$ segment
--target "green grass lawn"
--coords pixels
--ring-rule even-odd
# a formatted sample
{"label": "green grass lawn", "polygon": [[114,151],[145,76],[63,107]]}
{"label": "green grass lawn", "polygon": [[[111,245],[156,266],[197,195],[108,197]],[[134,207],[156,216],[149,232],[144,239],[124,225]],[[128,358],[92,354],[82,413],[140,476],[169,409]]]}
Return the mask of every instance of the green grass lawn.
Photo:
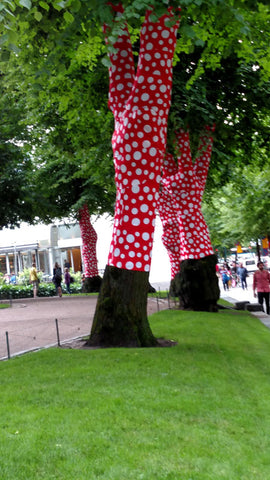
{"label": "green grass lawn", "polygon": [[0,309],[8,308],[10,305],[9,304],[1,303],[0,304]]}
{"label": "green grass lawn", "polygon": [[151,325],[155,335],[178,341],[178,345],[170,348],[81,350],[51,349],[29,354],[0,363],[1,400],[0,405],[0,478],[4,480],[87,480],[239,480],[270,480],[270,331],[247,312],[222,311],[210,314],[198,312],[164,311],[151,316]]}

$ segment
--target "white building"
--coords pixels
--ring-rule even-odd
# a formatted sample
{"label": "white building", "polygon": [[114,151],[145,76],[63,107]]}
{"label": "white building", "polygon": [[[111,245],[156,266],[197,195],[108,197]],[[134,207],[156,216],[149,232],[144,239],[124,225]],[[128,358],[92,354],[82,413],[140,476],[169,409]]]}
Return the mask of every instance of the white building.
{"label": "white building", "polygon": [[[17,273],[25,268],[29,268],[34,261],[40,271],[41,270],[46,274],[52,276],[53,265],[57,261],[63,270],[65,260],[67,260],[74,271],[84,271],[83,259],[81,253],[82,243],[80,229],[78,223],[74,223],[70,225],[64,224],[58,224],[30,226],[22,223],[20,228],[0,230],[0,273],[7,274]],[[162,229],[160,219],[157,217],[150,276],[150,282],[157,286],[167,284],[170,280],[170,266],[168,254],[161,241]],[[98,268],[102,276],[107,262],[110,244],[112,236],[113,219],[107,215],[91,219],[98,236],[97,249]]]}
{"label": "white building", "polygon": [[[57,225],[44,226],[42,233],[38,233],[38,226],[36,235],[39,236],[36,240],[30,243],[29,241],[25,242],[23,233],[25,233],[24,229],[18,229],[10,230],[10,239],[12,239],[11,243],[2,240],[0,231],[0,273],[11,275],[14,271],[16,275],[25,268],[30,268],[32,263],[36,263],[37,269],[51,276],[53,269],[54,263],[58,262],[63,270],[65,261],[69,263],[71,268],[75,271],[81,271],[83,267],[82,261],[81,250],[82,242],[80,232],[80,228],[78,224],[71,224],[69,225],[61,224]],[[35,227],[27,227],[34,231]]]}

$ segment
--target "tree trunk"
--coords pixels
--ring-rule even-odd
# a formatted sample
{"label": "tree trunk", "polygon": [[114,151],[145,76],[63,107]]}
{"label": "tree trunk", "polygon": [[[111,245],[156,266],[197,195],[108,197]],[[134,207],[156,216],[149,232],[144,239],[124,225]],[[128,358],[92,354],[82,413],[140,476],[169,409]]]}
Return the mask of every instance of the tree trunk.
{"label": "tree trunk", "polygon": [[82,287],[82,292],[85,293],[96,293],[100,291],[101,286],[102,282],[102,278],[98,275],[97,276],[91,277],[85,277],[85,280]]}
{"label": "tree trunk", "polygon": [[[172,75],[172,64],[179,22],[175,21],[173,26],[170,21],[174,18],[173,10],[169,8],[167,13],[154,22],[151,16],[152,10],[147,10],[140,36],[140,50],[136,73],[131,43],[127,26],[114,44],[114,53],[110,55],[111,66],[109,71],[110,77],[109,106],[114,115],[115,125],[112,141],[115,168],[116,196],[113,232],[108,259],[108,263],[103,280],[89,342],[95,345],[112,346],[152,346],[157,343],[150,329],[147,318],[147,304],[148,280],[151,262],[156,211],[155,211],[160,179],[160,171],[166,145],[167,121],[171,99]],[[122,4],[111,6],[120,16],[123,10]],[[109,27],[105,26],[105,33],[108,39]]]}
{"label": "tree trunk", "polygon": [[181,261],[180,271],[176,276],[171,283],[171,293],[175,296],[179,297],[180,303],[180,308],[198,311],[205,311],[214,312],[218,311],[217,302],[220,296],[220,293],[216,271],[217,258],[214,254],[200,259],[189,259]]}
{"label": "tree trunk", "polygon": [[134,271],[130,271],[107,265],[105,271],[96,309],[90,337],[87,343],[92,346],[111,347],[152,347],[157,345],[157,342],[151,331],[147,316],[147,296],[149,285],[147,272]]}

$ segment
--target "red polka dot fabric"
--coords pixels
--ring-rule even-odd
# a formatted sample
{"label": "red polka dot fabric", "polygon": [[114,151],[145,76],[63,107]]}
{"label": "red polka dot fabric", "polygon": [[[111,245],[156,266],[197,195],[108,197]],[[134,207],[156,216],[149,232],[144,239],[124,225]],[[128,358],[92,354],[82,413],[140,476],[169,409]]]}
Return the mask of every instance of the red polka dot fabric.
{"label": "red polka dot fabric", "polygon": [[173,156],[167,153],[165,158],[163,171],[162,188],[158,204],[159,212],[163,226],[163,240],[171,261],[171,269],[172,279],[180,269],[180,261],[187,259],[199,259],[214,253],[211,244],[208,228],[205,222],[201,209],[201,204],[208,172],[212,149],[213,139],[211,132],[214,128],[205,127],[205,132],[201,137],[196,159],[193,165],[190,148],[189,133],[183,130],[179,130],[177,134],[177,165],[174,160]]}
{"label": "red polka dot fabric", "polygon": [[115,171],[115,179],[117,190],[113,232],[108,261],[109,265],[128,270],[149,271],[150,269],[155,220],[155,211],[160,180],[160,172],[166,144],[167,126],[167,120],[171,98],[172,74],[172,63],[175,47],[178,24],[168,27],[166,22],[174,16],[171,10],[156,22],[152,22],[148,11],[141,30],[139,59],[136,74],[130,40],[127,27],[115,44],[116,53],[111,54],[109,105],[114,115],[115,121],[115,128],[112,141]]}
{"label": "red polka dot fabric", "polygon": [[81,232],[82,244],[82,255],[84,263],[84,273],[86,278],[98,276],[98,267],[96,251],[97,238],[97,234],[91,223],[91,220],[87,204],[85,205],[79,210],[79,223]]}
{"label": "red polka dot fabric", "polygon": [[[171,269],[171,276],[173,279],[179,271],[180,267],[180,237],[179,230],[178,211],[174,204],[173,199],[169,192],[161,185],[157,205],[157,207],[163,228],[162,242],[167,250],[169,256]],[[172,154],[166,153],[162,169],[164,178],[172,176],[176,174],[178,169],[177,165]]]}

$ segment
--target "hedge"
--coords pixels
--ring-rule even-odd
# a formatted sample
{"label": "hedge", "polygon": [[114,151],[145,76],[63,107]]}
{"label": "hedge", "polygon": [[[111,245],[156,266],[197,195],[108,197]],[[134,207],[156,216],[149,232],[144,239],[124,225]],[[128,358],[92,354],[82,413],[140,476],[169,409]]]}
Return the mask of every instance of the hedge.
{"label": "hedge", "polygon": [[[0,299],[6,299],[29,298],[33,297],[33,289],[32,285],[10,285],[2,284],[0,287]],[[53,283],[40,283],[38,293],[38,297],[48,297],[56,295],[56,291],[55,287]],[[81,293],[82,289],[80,283],[75,283],[70,285],[71,294]],[[62,290],[64,294],[67,293],[65,285],[62,285]]]}

